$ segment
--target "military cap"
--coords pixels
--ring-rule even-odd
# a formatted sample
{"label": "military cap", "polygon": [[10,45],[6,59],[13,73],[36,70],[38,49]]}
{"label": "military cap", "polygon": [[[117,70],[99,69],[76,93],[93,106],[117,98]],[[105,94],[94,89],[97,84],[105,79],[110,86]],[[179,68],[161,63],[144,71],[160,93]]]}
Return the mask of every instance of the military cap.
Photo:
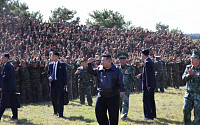
{"label": "military cap", "polygon": [[196,58],[200,59],[200,54],[197,50],[193,50],[192,56],[190,56]]}
{"label": "military cap", "polygon": [[26,63],[26,61],[25,60],[21,60],[21,63]]}
{"label": "military cap", "polygon": [[125,52],[120,52],[118,55],[119,59],[127,59],[128,58],[128,54]]}
{"label": "military cap", "polygon": [[149,50],[147,49],[143,49],[142,52],[144,55],[148,56],[149,54]]}
{"label": "military cap", "polygon": [[71,59],[71,57],[70,56],[66,56],[66,59]]}
{"label": "military cap", "polygon": [[156,59],[158,59],[162,56],[155,56]]}
{"label": "military cap", "polygon": [[15,59],[11,62],[16,63],[18,63],[18,61],[19,60]]}

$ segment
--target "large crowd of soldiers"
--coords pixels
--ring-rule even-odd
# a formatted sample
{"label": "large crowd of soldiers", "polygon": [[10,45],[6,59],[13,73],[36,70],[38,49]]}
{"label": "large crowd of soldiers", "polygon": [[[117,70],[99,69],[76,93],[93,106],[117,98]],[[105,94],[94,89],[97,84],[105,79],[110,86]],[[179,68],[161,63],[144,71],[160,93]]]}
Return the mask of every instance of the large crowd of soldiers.
{"label": "large crowd of soldiers", "polygon": [[[24,60],[18,61],[20,60],[13,60],[12,62],[15,68],[16,77],[18,92],[21,93],[21,103],[31,103],[48,101],[50,100],[49,93],[50,93],[49,86],[49,82],[47,78],[48,64],[40,60],[34,59],[28,62]],[[166,62],[160,58],[155,60],[155,66],[158,61],[159,63],[158,68],[160,71],[156,73],[158,77],[157,82],[157,87],[156,92],[159,88],[162,93],[168,87],[173,87],[177,89],[180,87],[178,86],[183,86],[186,84],[182,81],[181,77],[187,64],[190,62],[186,61],[181,61],[177,62],[175,58],[173,62]],[[67,56],[64,60],[62,59],[60,60],[65,62],[66,64],[67,71],[68,85],[69,101],[70,100],[76,99],[83,93],[85,97],[85,92],[81,92],[79,88],[80,87],[82,86],[80,82],[84,82],[80,79],[84,77],[85,73],[81,73],[79,76],[74,73],[78,70],[80,70],[81,62],[86,61],[85,59],[81,61],[80,59],[78,60],[72,60],[71,57]],[[92,94],[90,95],[96,95],[97,91],[95,86],[94,88],[96,82],[96,78],[89,78],[88,76],[89,81],[87,85],[88,92]],[[131,64],[131,60],[127,60],[127,64],[132,67],[134,75],[135,74],[136,75],[142,72],[142,63],[140,62],[134,63],[136,64]],[[142,81],[138,79],[138,87],[139,91],[141,90],[142,86]],[[100,64],[100,60],[99,58],[94,62],[94,67],[96,67]],[[117,61],[113,61],[117,64],[119,62]],[[87,88],[82,88],[82,89],[86,89]],[[87,90],[86,93],[88,93]],[[164,77],[159,77],[162,76]]]}

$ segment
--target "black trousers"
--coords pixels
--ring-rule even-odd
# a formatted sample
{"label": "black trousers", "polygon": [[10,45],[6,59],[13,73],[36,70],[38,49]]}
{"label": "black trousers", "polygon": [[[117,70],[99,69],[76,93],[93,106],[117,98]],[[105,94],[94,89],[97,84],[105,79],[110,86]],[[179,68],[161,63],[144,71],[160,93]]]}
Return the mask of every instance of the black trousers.
{"label": "black trousers", "polygon": [[18,108],[17,101],[17,97],[16,93],[15,95],[16,91],[10,91],[6,92],[2,92],[1,97],[0,113],[0,120],[6,108],[10,107],[12,111],[13,116],[12,117],[14,118],[18,118],[18,111],[17,107]]}
{"label": "black trousers", "polygon": [[[99,94],[98,94],[96,102],[95,111],[96,117],[99,124],[100,125],[109,125],[110,122],[110,125],[118,125],[119,111],[120,95],[118,94],[110,97],[106,97]],[[109,121],[107,115],[107,111],[108,109],[109,119]]]}
{"label": "black trousers", "polygon": [[143,103],[144,117],[147,118],[151,119],[156,118],[156,109],[154,97],[154,90],[152,87],[149,91],[145,88],[143,91]]}
{"label": "black trousers", "polygon": [[52,81],[54,82],[51,82],[51,92],[50,94],[53,107],[54,110],[54,114],[57,114],[62,117],[63,116],[64,104],[64,88],[58,88],[57,84],[56,86],[57,82],[56,81]]}

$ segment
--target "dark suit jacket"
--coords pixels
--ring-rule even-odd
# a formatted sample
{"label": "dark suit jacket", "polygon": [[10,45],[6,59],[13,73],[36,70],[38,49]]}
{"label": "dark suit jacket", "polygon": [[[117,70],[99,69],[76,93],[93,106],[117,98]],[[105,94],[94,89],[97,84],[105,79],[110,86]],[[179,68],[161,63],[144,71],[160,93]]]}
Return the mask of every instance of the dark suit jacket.
{"label": "dark suit jacket", "polygon": [[155,88],[156,86],[155,72],[155,68],[154,63],[150,58],[146,58],[148,59],[145,59],[144,64],[142,75],[142,88],[143,90],[147,88],[148,87]]}
{"label": "dark suit jacket", "polygon": [[16,83],[15,70],[13,65],[9,62],[7,62],[4,66],[2,72],[1,71],[2,83],[0,84],[0,88],[1,87],[3,92],[6,91],[15,91],[16,89]]}
{"label": "dark suit jacket", "polygon": [[[66,64],[63,62],[58,61],[56,74],[57,82],[56,84],[58,85],[56,86],[63,89],[65,84],[66,86],[67,84],[67,75],[66,68]],[[53,71],[53,67],[54,63],[52,61],[49,65],[48,70],[48,77],[52,76]]]}

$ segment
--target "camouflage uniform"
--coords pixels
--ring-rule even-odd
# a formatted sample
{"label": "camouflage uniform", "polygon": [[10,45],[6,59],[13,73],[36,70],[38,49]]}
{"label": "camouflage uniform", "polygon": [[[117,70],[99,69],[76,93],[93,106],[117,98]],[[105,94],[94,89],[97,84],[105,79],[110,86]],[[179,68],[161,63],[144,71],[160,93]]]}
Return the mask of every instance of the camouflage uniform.
{"label": "camouflage uniform", "polygon": [[68,83],[67,82],[68,94],[70,95],[68,95],[70,100],[74,99],[73,98],[72,85],[72,76],[73,70],[73,66],[70,62],[70,64],[66,64],[67,77]]}
{"label": "camouflage uniform", "polygon": [[168,86],[167,85],[167,74],[166,63],[163,61],[161,61],[163,68],[163,77],[164,75],[163,80],[163,85],[166,90]]}
{"label": "camouflage uniform", "polygon": [[[190,125],[191,123],[191,112],[194,107],[194,119],[193,124],[195,125],[199,125],[200,123],[200,63],[196,69],[194,67],[192,68],[192,65],[187,65],[186,69],[182,77],[183,80],[186,81],[186,92],[184,98],[184,104],[183,108],[184,118],[184,124],[186,125]],[[194,71],[194,75],[190,76],[188,76],[188,72],[187,72],[191,67]]]}
{"label": "camouflage uniform", "polygon": [[24,103],[30,103],[30,99],[31,87],[30,78],[29,71],[28,67],[23,68],[21,67],[19,71],[20,71],[20,75],[21,87],[21,102]]}
{"label": "camouflage uniform", "polygon": [[[186,92],[184,98],[184,104],[183,108],[184,118],[184,124],[187,125],[199,125],[200,123],[200,63],[196,68],[192,65],[187,65],[184,73],[182,77],[183,80],[186,81]],[[200,60],[200,53],[196,52],[198,51],[193,51],[192,58],[196,58]],[[191,112],[194,107],[194,120],[192,124],[191,122]],[[189,76],[188,70],[189,70],[192,69],[193,73],[194,74]]]}
{"label": "camouflage uniform", "polygon": [[157,85],[155,89],[155,91],[158,91],[158,88],[160,88],[160,91],[163,92],[164,92],[164,86],[163,82],[164,80],[163,67],[161,62],[160,61],[156,61],[158,62],[155,62],[155,69],[156,81],[156,85]]}
{"label": "camouflage uniform", "polygon": [[74,64],[74,70],[71,72],[73,72],[72,77],[72,86],[73,92],[72,90],[73,95],[73,99],[75,99],[79,97],[78,92],[78,77],[79,76],[75,75],[76,69],[77,71],[78,65],[75,63],[77,62],[72,63]]}
{"label": "camouflage uniform", "polygon": [[[16,69],[18,68],[19,69],[18,65],[19,66],[18,64],[18,60],[14,60],[13,63],[15,70],[15,74],[17,87],[17,92],[21,93],[20,92],[22,91],[20,89],[21,87],[20,79],[19,76],[20,78],[19,74],[19,70]],[[15,67],[14,63],[15,65],[16,63],[17,67]]]}
{"label": "camouflage uniform", "polygon": [[179,67],[178,63],[173,63],[171,69],[171,73],[172,83],[173,87],[178,89],[180,85],[179,76]]}
{"label": "camouflage uniform", "polygon": [[91,82],[92,77],[93,76],[89,75],[88,71],[82,67],[78,67],[80,68],[76,69],[80,71],[80,74],[78,76],[78,85],[79,89],[80,101],[81,104],[85,104],[85,95],[87,95],[87,101],[89,106],[92,106],[93,100],[92,102],[91,88],[91,84],[92,80]]}
{"label": "camouflage uniform", "polygon": [[125,96],[122,100],[121,98],[120,104],[121,102],[120,107],[121,115],[121,119],[126,119],[127,117],[128,112],[129,108],[129,98],[131,91],[132,88],[137,88],[137,80],[134,74],[133,73],[133,68],[131,66],[127,65],[124,66],[126,67],[121,67],[122,69],[123,78],[125,85]]}
{"label": "camouflage uniform", "polygon": [[50,94],[50,89],[48,80],[47,75],[48,67],[46,66],[42,67],[40,67],[40,80],[42,92],[42,95],[43,101],[49,101],[50,99],[49,92]]}
{"label": "camouflage uniform", "polygon": [[167,76],[166,77],[167,87],[172,86],[171,70],[172,64],[173,63],[168,62],[166,64],[166,68]]}
{"label": "camouflage uniform", "polygon": [[40,80],[40,67],[37,66],[37,67],[30,66],[30,70],[29,71],[30,75],[31,87],[31,102],[40,102],[44,101],[42,99],[42,90]]}

